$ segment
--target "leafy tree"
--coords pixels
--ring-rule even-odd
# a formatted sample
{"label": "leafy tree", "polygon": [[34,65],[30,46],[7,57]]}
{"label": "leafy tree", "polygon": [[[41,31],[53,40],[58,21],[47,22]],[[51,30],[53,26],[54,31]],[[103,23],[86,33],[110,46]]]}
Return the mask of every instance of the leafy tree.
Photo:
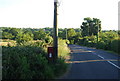
{"label": "leafy tree", "polygon": [[12,34],[14,37],[13,39],[15,39],[17,35],[20,31],[20,29],[18,28],[9,28],[9,31],[8,32]]}
{"label": "leafy tree", "polygon": [[76,34],[75,30],[72,28],[71,28],[67,30],[67,37],[70,42],[70,44],[74,44],[75,37],[74,37]]}
{"label": "leafy tree", "polygon": [[75,37],[76,33],[74,29],[72,28],[71,28],[67,30],[67,35],[68,39],[71,39],[74,35]]}
{"label": "leafy tree", "polygon": [[53,42],[53,38],[50,36],[46,36],[45,38],[45,42],[49,44],[51,44]]}
{"label": "leafy tree", "polygon": [[40,39],[38,40],[44,40],[47,35],[44,31],[43,29],[38,30],[40,31],[35,31],[34,34],[34,39],[36,40]]}
{"label": "leafy tree", "polygon": [[29,29],[24,29],[23,32],[25,34],[29,34],[30,36],[30,37],[34,38],[34,36],[31,30]]}
{"label": "leafy tree", "polygon": [[120,31],[119,29],[118,34],[120,37]]}
{"label": "leafy tree", "polygon": [[2,38],[5,39],[12,39],[14,37],[11,33],[5,32],[2,33]]}
{"label": "leafy tree", "polygon": [[16,38],[16,42],[19,43],[27,42],[33,40],[33,39],[28,33],[24,34],[23,33],[19,33]]}
{"label": "leafy tree", "polygon": [[76,32],[76,35],[72,37],[74,39],[74,43],[77,43],[81,41],[79,41],[82,37],[80,32]]}
{"label": "leafy tree", "polygon": [[118,34],[116,32],[110,31],[106,31],[108,32],[104,32],[100,33],[99,37],[101,41],[102,40],[105,41],[105,42],[114,40],[114,39],[118,38]]}
{"label": "leafy tree", "polygon": [[101,31],[101,21],[99,19],[95,18],[92,19],[89,17],[85,18],[84,17],[84,21],[81,26],[82,36],[88,36],[97,35],[97,33]]}
{"label": "leafy tree", "polygon": [[64,29],[59,29],[58,36],[63,39],[66,39],[66,33],[67,29],[66,28]]}
{"label": "leafy tree", "polygon": [[4,32],[9,32],[10,28],[5,27],[1,27],[0,29]]}
{"label": "leafy tree", "polygon": [[45,31],[45,33],[50,35],[51,37],[53,34],[53,28],[45,27],[47,28],[43,28]]}

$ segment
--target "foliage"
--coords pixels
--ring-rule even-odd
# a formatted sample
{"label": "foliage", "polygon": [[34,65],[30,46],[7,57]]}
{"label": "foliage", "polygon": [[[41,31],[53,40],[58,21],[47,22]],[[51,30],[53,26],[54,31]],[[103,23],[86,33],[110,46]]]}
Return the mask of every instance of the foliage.
{"label": "foliage", "polygon": [[120,43],[120,39],[118,39],[119,37],[117,32],[113,31],[108,31],[104,32],[100,32],[99,35],[99,39],[97,44],[97,37],[92,35],[93,36],[89,36],[81,37],[74,40],[78,40],[76,44],[87,46],[91,47],[95,47],[99,49],[110,50],[116,52],[120,54],[119,50],[117,49],[120,48],[119,43]]}
{"label": "foliage", "polygon": [[50,32],[52,32],[52,28],[47,28],[39,29],[25,28],[13,28],[5,27],[1,27],[0,30],[3,30],[1,31],[0,32],[3,33],[2,38],[5,39],[6,38],[7,40],[9,36],[9,40],[10,39],[14,40],[17,39],[18,35],[21,34],[29,34],[30,37],[35,40],[45,40],[45,38],[50,38],[49,35],[50,37],[50,33],[52,35]]}
{"label": "foliage", "polygon": [[56,63],[57,64],[49,64],[47,58],[47,54],[44,49],[40,47],[34,46],[30,45],[32,46],[27,45],[29,46],[25,45],[27,46],[22,46],[8,47],[4,47],[2,48],[3,52],[2,58],[3,66],[3,79],[29,79],[27,80],[36,79],[52,79],[62,74],[66,71],[67,67],[67,63],[66,65],[63,58],[59,58]]}
{"label": "foliage", "polygon": [[52,44],[53,42],[53,38],[50,36],[46,36],[45,38],[45,42],[49,44]]}
{"label": "foliage", "polygon": [[7,32],[11,33],[14,37],[13,39],[15,39],[17,35],[20,31],[20,29],[16,28],[9,28],[11,29]]}
{"label": "foliage", "polygon": [[27,42],[33,40],[33,39],[28,33],[24,34],[25,33],[19,33],[16,37],[16,42],[19,44],[25,42]]}
{"label": "foliage", "polygon": [[71,38],[74,40],[73,44],[77,44],[81,38],[82,36],[80,32],[76,32],[76,35]]}
{"label": "foliage", "polygon": [[67,46],[66,41],[66,40],[59,39],[58,44],[58,55],[59,57],[66,58],[68,56],[69,56],[70,51]]}
{"label": "foliage", "polygon": [[7,32],[3,32],[2,35],[2,39],[12,39],[14,37],[11,33]]}
{"label": "foliage", "polygon": [[67,30],[67,35],[68,39],[71,39],[74,35],[75,37],[76,33],[74,29],[72,28],[71,28]]}
{"label": "foliage", "polygon": [[44,31],[43,29],[38,30],[40,31],[36,31],[32,34],[34,34],[34,39],[37,40],[44,40],[47,35]]}
{"label": "foliage", "polygon": [[68,29],[67,30],[67,38],[70,42],[70,44],[74,44],[74,36],[76,36],[76,33],[74,29],[72,28]]}
{"label": "foliage", "polygon": [[46,34],[49,34],[51,37],[53,34],[53,28],[45,27],[47,28],[43,28]]}
{"label": "foliage", "polygon": [[84,17],[84,21],[81,26],[82,34],[82,36],[88,36],[97,35],[97,33],[101,31],[101,23],[100,19],[94,18],[92,19],[89,17],[85,18]]}
{"label": "foliage", "polygon": [[43,57],[43,54],[45,54],[44,50],[42,48],[32,47],[3,47],[3,60],[2,58],[3,62],[3,79],[38,79],[53,78],[53,75],[52,70],[49,66],[47,61],[45,57]]}
{"label": "foliage", "polygon": [[2,29],[2,33],[8,32],[7,33],[13,36],[9,39],[15,39],[20,30],[19,28],[6,28],[8,27],[4,28],[6,27],[2,28],[4,27],[0,28]]}
{"label": "foliage", "polygon": [[96,46],[96,41],[97,43],[96,38],[96,36],[85,36],[83,39],[84,43],[82,44],[90,47],[92,47]]}
{"label": "foliage", "polygon": [[67,29],[63,30],[58,32],[58,36],[62,39],[66,39],[66,33]]}
{"label": "foliage", "polygon": [[[69,54],[69,50],[66,43],[70,44],[69,43],[69,40],[60,40],[59,44],[62,44],[60,45],[59,46],[59,57],[56,63],[57,64],[49,64],[48,62],[47,53],[46,48],[47,50],[47,46],[52,46],[53,42],[52,33],[46,30],[48,30],[52,31],[52,29],[50,28],[37,29],[25,28],[1,28],[4,30],[0,31],[4,34],[4,33],[8,33],[4,35],[8,38],[13,39],[13,41],[17,41],[14,43],[18,43],[15,45],[9,45],[11,44],[11,40],[9,41],[10,43],[7,47],[4,47],[2,48],[3,52],[3,79],[52,79],[62,74],[66,71],[67,67],[67,65],[64,61],[64,60]],[[63,29],[60,29],[60,31],[63,31]],[[10,38],[11,36],[13,36],[13,38]],[[6,40],[4,40],[4,41],[8,41]],[[64,48],[64,52],[63,50]],[[8,36],[7,35],[10,35]],[[33,40],[34,39],[36,40]]]}
{"label": "foliage", "polygon": [[[120,31],[110,30],[112,31],[101,31],[101,23],[100,19],[87,17],[88,18],[84,18],[84,21],[81,26],[81,30],[80,28],[67,28],[69,29],[65,28],[64,29],[60,28],[58,30],[60,31],[58,32],[59,38],[64,39],[68,39],[66,40],[67,44],[76,44],[89,46],[96,47],[101,49],[110,50],[114,50],[112,49],[120,46],[118,46],[114,47],[116,43],[114,42],[119,42],[118,38],[120,37]],[[16,39],[18,43],[25,45],[26,44],[28,44],[31,43],[27,41],[34,39],[35,41],[36,39],[36,43],[33,44],[44,47],[51,46],[52,46],[53,42],[53,29],[48,27],[46,28],[39,29],[25,28],[19,29],[21,28],[13,28],[1,27],[0,29],[2,29],[1,33],[3,34],[2,37],[2,38],[11,39],[15,40]],[[97,39],[96,35],[98,35],[97,32],[98,34],[97,28],[98,30],[98,25],[99,27],[99,40],[98,40],[99,42],[97,43]],[[19,38],[19,42],[18,40]]]}
{"label": "foliage", "polygon": [[120,49],[119,51],[120,47],[120,39],[116,39],[118,40],[113,40],[111,43],[112,51],[116,52],[120,54]]}

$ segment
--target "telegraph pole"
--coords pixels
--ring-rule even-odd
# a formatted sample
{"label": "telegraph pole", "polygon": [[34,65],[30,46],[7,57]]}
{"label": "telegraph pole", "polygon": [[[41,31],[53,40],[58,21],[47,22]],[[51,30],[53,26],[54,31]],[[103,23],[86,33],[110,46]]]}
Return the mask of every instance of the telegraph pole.
{"label": "telegraph pole", "polygon": [[97,33],[98,31],[97,36],[97,48],[98,48],[99,36],[99,20],[98,23],[98,29]]}
{"label": "telegraph pole", "polygon": [[53,37],[53,41],[54,45],[53,44],[54,48],[54,60],[57,60],[58,56],[58,33],[57,20],[57,6],[58,0],[54,0],[54,24],[53,33],[54,31],[53,35],[54,33]]}
{"label": "telegraph pole", "polygon": [[66,41],[67,39],[67,27],[66,29]]}

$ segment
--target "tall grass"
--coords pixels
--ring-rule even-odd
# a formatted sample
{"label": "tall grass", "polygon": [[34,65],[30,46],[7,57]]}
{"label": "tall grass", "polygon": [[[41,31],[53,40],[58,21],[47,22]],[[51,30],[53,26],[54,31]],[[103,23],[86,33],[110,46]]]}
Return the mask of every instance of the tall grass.
{"label": "tall grass", "polygon": [[65,59],[69,56],[70,50],[67,45],[66,42],[66,40],[59,39],[58,44],[58,56],[64,58]]}

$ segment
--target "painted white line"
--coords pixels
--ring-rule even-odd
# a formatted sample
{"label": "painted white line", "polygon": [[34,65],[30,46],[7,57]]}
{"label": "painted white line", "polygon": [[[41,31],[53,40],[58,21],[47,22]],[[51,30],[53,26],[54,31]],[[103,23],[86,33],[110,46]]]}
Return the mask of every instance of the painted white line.
{"label": "painted white line", "polygon": [[[119,69],[120,69],[120,67],[113,63],[109,61],[106,61],[109,63]],[[97,53],[92,52],[93,54],[98,56],[99,57],[103,59],[106,59],[100,55],[95,54]]]}
{"label": "painted white line", "polygon": [[97,56],[103,59],[105,58],[99,55]]}
{"label": "painted white line", "polygon": [[[120,69],[120,67],[109,61],[106,61],[111,64],[117,68]],[[97,56],[103,59],[105,58],[99,55]]]}
{"label": "painted white line", "polygon": [[106,62],[108,62],[119,69],[120,69],[120,67],[109,61]]}

